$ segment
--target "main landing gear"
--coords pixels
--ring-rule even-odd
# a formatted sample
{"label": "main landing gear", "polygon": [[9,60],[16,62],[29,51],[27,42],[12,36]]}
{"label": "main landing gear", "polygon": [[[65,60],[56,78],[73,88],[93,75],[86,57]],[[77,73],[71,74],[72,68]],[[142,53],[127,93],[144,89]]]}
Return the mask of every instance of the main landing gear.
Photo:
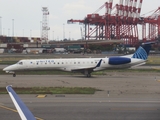
{"label": "main landing gear", "polygon": [[91,76],[91,72],[93,72],[93,70],[87,69],[82,72],[85,76],[86,75],[87,78],[90,78]]}
{"label": "main landing gear", "polygon": [[16,73],[13,73],[13,77],[16,77]]}
{"label": "main landing gear", "polygon": [[90,74],[85,75],[89,78],[90,76],[91,78],[91,74]]}

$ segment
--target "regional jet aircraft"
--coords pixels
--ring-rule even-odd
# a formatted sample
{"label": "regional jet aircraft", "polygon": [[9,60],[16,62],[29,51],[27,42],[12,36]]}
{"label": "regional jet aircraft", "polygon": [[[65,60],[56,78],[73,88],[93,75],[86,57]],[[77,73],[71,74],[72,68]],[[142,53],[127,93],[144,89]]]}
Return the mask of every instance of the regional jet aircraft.
{"label": "regional jet aircraft", "polygon": [[92,72],[97,71],[109,69],[119,69],[128,68],[145,64],[146,61],[148,57],[151,46],[151,43],[146,43],[144,44],[138,48],[134,54],[123,56],[117,56],[106,58],[77,58],[59,59],[35,59],[21,60],[15,64],[9,66],[3,69],[6,73],[12,73],[14,78],[16,75],[16,71],[29,70],[58,70],[76,72],[80,72],[88,77],[90,77]]}
{"label": "regional jet aircraft", "polygon": [[11,86],[7,86],[6,88],[8,93],[9,93],[10,96],[19,114],[22,120],[36,120],[32,113],[31,112],[28,108],[23,102],[12,88]]}

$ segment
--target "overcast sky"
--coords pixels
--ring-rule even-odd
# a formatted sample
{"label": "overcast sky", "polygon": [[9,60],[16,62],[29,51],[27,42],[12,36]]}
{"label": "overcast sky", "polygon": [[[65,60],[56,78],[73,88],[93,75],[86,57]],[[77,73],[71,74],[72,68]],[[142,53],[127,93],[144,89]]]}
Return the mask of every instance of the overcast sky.
{"label": "overcast sky", "polygon": [[[42,7],[48,7],[49,13],[49,25],[50,29],[49,34],[49,39],[53,39],[59,40],[63,39],[63,29],[64,27],[65,34],[65,38],[69,39],[69,35],[71,39],[80,39],[81,37],[81,33],[80,28],[83,26],[78,24],[80,23],[72,24],[67,24],[67,20],[71,19],[82,20],[88,14],[94,13],[98,8],[108,1],[109,0],[0,0],[0,15],[1,19],[0,23],[1,27],[0,34],[7,35],[11,36],[13,33],[13,23],[14,25],[14,36],[20,36],[31,37],[29,36],[35,37],[39,37],[40,35],[40,21],[42,21]],[[158,9],[159,6],[160,8],[160,0],[143,0],[141,15],[150,12],[150,13],[145,16],[152,14],[150,11]],[[104,14],[104,9],[102,9],[99,13],[100,15]],[[114,4],[119,3],[119,0],[113,0]],[[14,23],[13,21],[14,18]]]}

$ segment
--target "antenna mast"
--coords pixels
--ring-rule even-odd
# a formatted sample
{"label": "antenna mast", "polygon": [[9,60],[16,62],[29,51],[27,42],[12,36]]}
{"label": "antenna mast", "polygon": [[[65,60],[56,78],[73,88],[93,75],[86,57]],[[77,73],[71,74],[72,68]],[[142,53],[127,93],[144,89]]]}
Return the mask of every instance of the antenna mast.
{"label": "antenna mast", "polygon": [[42,28],[41,39],[41,43],[44,42],[48,43],[48,31],[50,28],[48,26],[48,20],[49,12],[47,7],[42,7],[43,16],[42,21]]}

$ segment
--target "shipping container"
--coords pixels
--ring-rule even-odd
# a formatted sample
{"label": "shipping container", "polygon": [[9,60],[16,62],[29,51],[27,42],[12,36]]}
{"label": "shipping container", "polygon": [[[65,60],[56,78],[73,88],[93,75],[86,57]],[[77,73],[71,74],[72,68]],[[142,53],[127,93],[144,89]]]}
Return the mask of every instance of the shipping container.
{"label": "shipping container", "polygon": [[7,44],[0,44],[0,47],[3,48],[7,48]]}

